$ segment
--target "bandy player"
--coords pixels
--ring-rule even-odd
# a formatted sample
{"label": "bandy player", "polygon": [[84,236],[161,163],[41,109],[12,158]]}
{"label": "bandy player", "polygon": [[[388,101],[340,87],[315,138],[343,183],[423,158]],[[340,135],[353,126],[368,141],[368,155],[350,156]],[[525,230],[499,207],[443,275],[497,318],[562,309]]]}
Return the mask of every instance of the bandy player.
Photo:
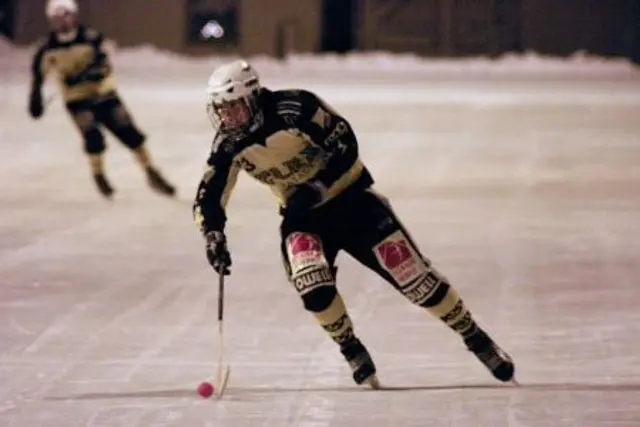
{"label": "bandy player", "polygon": [[106,48],[104,33],[78,22],[79,8],[76,0],[47,0],[46,14],[52,28],[39,46],[34,56],[31,69],[32,79],[29,97],[29,114],[36,120],[45,114],[45,103],[42,96],[42,89],[46,76],[56,71],[61,94],[68,112],[81,136],[95,185],[104,198],[112,198],[114,191],[105,171],[104,157],[106,150],[105,139],[102,128],[107,128],[129,149],[145,174],[150,187],[161,194],[173,196],[177,189],[166,180],[151,157],[146,135],[141,131],[121,98],[117,89],[112,65]]}
{"label": "bandy player", "polygon": [[270,90],[262,86],[255,70],[246,61],[233,61],[214,70],[208,81],[207,112],[216,130],[206,171],[200,183],[194,205],[194,218],[205,238],[207,258],[215,270],[222,274],[230,274],[231,259],[224,232],[227,217],[225,207],[241,169],[270,188],[280,203],[281,223],[281,248],[284,265],[290,281],[302,299],[303,304],[337,345],[351,368],[356,383],[377,386],[376,367],[367,349],[358,338],[351,319],[336,285],[336,255],[343,249],[365,266],[379,274],[411,302],[423,308],[461,336],[468,349],[501,381],[511,381],[514,375],[514,363],[478,325],[456,291],[421,253],[393,211],[387,199],[373,190],[373,178],[359,157],[357,139],[348,121],[313,93],[305,90]]}

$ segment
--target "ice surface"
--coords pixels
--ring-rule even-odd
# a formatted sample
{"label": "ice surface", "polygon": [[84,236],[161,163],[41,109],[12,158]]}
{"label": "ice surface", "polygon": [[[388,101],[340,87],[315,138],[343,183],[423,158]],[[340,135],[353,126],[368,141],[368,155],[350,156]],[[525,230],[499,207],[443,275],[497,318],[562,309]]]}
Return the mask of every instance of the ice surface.
{"label": "ice surface", "polygon": [[233,370],[226,399],[219,402],[201,400],[195,393],[196,384],[215,370],[216,286],[190,215],[190,206],[212,136],[203,106],[203,87],[211,66],[221,58],[190,60],[145,48],[117,51],[117,69],[123,97],[148,135],[153,156],[179,188],[179,200],[168,200],[151,193],[126,150],[109,138],[108,171],[118,192],[115,202],[104,202],[92,187],[78,137],[57,98],[39,123],[26,116],[30,50],[0,46],[0,426],[74,426],[300,426],[611,427],[640,425],[640,294],[638,290],[640,243],[640,81],[638,71],[626,62],[579,56],[566,61],[533,56],[449,61],[379,54],[318,58],[300,55],[283,63],[256,57],[265,81],[275,87],[304,85],[317,90],[351,119],[361,139],[361,154],[424,251],[453,282],[479,321],[516,358],[520,388],[498,384],[463,347],[457,337],[346,256],[340,259],[340,285],[360,335],[373,352],[387,391],[372,392],[356,389],[336,348],[314,322],[284,279],[279,260],[276,208],[267,190],[243,178],[230,203],[229,235],[235,263],[227,294],[227,350]]}

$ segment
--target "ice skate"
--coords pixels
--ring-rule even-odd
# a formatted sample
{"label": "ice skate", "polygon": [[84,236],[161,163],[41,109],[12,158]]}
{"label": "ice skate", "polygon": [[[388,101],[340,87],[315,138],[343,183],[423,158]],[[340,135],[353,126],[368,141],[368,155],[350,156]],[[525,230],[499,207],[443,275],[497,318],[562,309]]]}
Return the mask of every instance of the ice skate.
{"label": "ice skate", "polygon": [[355,338],[341,346],[341,352],[347,361],[352,370],[353,380],[359,385],[366,384],[375,389],[380,388],[380,384],[377,378],[375,365],[369,353],[362,343],[356,338]]}
{"label": "ice skate", "polygon": [[175,194],[175,187],[168,183],[156,169],[152,168],[147,168],[147,176],[149,184],[151,188],[160,193],[165,195],[172,196]]}
{"label": "ice skate", "polygon": [[465,339],[465,343],[468,349],[475,354],[478,359],[483,363],[496,379],[505,382],[511,381],[515,382],[514,377],[515,367],[511,357],[494,342],[482,329],[478,328],[477,332]]}
{"label": "ice skate", "polygon": [[95,183],[98,188],[100,192],[104,197],[109,198],[113,195],[114,191],[110,184],[105,175],[100,173],[93,176]]}

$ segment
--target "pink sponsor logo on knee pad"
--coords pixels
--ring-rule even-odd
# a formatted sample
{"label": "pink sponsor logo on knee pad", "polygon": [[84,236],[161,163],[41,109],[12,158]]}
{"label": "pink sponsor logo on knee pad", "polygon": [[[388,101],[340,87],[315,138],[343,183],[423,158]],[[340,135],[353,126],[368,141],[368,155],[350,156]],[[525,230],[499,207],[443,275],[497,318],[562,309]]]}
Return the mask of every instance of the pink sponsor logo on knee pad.
{"label": "pink sponsor logo on knee pad", "polygon": [[293,273],[303,270],[309,267],[327,263],[319,236],[310,233],[298,232],[294,232],[287,237],[286,242],[286,246],[290,265]]}

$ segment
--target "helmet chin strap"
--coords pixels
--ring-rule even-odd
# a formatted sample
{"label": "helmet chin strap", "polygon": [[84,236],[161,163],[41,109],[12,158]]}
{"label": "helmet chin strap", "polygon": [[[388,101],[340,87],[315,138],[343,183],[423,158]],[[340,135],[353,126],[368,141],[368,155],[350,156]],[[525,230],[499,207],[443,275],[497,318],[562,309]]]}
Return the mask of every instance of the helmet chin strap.
{"label": "helmet chin strap", "polygon": [[253,122],[250,127],[249,130],[250,132],[254,132],[258,130],[263,125],[264,121],[264,116],[263,112],[260,108],[256,113],[253,118]]}

